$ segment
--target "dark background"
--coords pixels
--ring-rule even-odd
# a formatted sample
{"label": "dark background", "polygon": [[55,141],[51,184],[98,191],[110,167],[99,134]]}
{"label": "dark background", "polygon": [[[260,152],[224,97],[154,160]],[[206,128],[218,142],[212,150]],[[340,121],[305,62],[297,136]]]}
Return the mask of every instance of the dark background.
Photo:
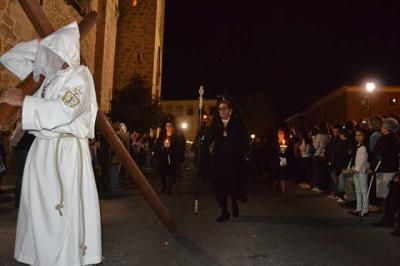
{"label": "dark background", "polygon": [[162,95],[164,99],[181,98],[197,98],[199,85],[204,84],[207,98],[211,98],[225,91],[242,101],[245,97],[260,90],[272,101],[275,118],[283,119],[305,107],[323,95],[343,85],[363,84],[366,80],[374,79],[385,85],[400,84],[400,7],[399,1],[346,0],[324,1],[275,1],[238,1],[216,0],[215,1],[166,1],[165,41]]}

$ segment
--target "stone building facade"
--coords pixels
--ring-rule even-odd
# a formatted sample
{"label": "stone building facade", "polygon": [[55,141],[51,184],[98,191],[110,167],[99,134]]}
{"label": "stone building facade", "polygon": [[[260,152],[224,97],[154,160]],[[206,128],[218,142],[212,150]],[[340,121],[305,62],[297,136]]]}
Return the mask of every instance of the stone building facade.
{"label": "stone building facade", "polygon": [[165,0],[138,0],[136,5],[132,6],[133,1],[120,1],[120,8],[121,12],[118,24],[117,49],[115,72],[115,80],[114,85],[116,90],[122,89],[129,84],[133,77],[138,76],[144,79],[147,84],[151,86],[153,95],[160,96],[161,86],[162,60],[163,46]]}
{"label": "stone building facade", "polygon": [[[110,112],[110,104],[114,89],[123,89],[135,75],[141,76],[152,89],[153,95],[160,95],[161,87],[162,58],[165,0],[138,0],[134,1],[128,0],[31,0],[39,2],[54,28],[59,28],[75,20],[79,22],[86,12],[93,10],[99,13],[97,25],[81,41],[81,52],[94,77],[99,106],[103,112]],[[34,29],[17,0],[0,0],[0,54],[3,54],[19,42],[31,40],[38,37]],[[0,90],[15,86],[19,81],[0,65]]]}
{"label": "stone building facade", "polygon": [[119,0],[99,0],[98,8],[99,18],[96,28],[95,64],[94,79],[97,90],[97,94],[98,102],[102,110],[106,113],[110,112],[110,105],[113,93],[114,73],[114,68],[116,49],[117,25],[120,12],[119,11]]}
{"label": "stone building facade", "polygon": [[[91,0],[89,1],[76,1],[76,3],[83,3],[87,12],[93,10],[98,12],[98,24],[81,40],[81,52],[88,67],[94,75],[99,105],[102,111],[109,112],[110,105],[109,103],[112,94],[115,52],[115,43],[117,31],[117,22],[119,14],[118,5],[119,0]],[[32,25],[17,0],[0,0],[0,54],[3,54],[16,44],[23,41],[28,41],[38,37]],[[53,27],[57,29],[73,21],[81,21],[84,14],[76,6],[80,4],[73,5],[74,0],[40,0],[39,2]],[[18,85],[18,80],[12,75],[2,66],[0,68],[0,90]]]}

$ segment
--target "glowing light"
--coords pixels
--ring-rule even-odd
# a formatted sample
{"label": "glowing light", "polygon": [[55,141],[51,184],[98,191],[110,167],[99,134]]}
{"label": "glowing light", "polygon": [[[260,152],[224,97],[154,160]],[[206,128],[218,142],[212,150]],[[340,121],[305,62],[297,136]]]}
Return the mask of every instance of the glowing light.
{"label": "glowing light", "polygon": [[138,3],[138,1],[136,0],[132,0],[130,1],[132,6],[132,7],[136,7]]}
{"label": "glowing light", "polygon": [[376,84],[372,82],[368,82],[367,84],[366,82],[366,87],[365,87],[368,92],[371,93],[376,89]]}
{"label": "glowing light", "polygon": [[181,124],[181,128],[185,130],[186,129],[188,128],[188,124],[186,122],[182,122]]}
{"label": "glowing light", "polygon": [[250,138],[251,136],[251,140],[252,138],[254,140],[256,136],[255,134],[251,134]]}

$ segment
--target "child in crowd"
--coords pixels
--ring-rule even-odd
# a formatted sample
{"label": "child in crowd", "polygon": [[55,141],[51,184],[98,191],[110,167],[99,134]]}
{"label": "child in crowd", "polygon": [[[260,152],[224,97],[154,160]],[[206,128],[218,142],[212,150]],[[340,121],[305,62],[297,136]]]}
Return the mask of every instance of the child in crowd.
{"label": "child in crowd", "polygon": [[355,138],[357,145],[354,160],[354,167],[352,168],[354,184],[355,185],[356,201],[357,202],[356,209],[349,213],[359,216],[361,215],[368,216],[368,201],[367,197],[368,185],[368,176],[367,172],[369,168],[368,154],[366,144],[366,133],[361,129],[357,129],[355,133]]}

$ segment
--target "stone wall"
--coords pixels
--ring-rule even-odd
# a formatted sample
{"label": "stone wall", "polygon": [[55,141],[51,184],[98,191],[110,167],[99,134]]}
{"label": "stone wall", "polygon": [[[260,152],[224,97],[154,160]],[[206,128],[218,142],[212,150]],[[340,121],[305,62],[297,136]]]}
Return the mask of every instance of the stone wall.
{"label": "stone wall", "polygon": [[[0,0],[0,54],[2,54],[9,50],[16,44],[20,42],[27,41],[38,37],[32,26],[29,20],[20,6],[18,1],[6,0]],[[15,87],[18,83],[18,79],[16,78],[7,70],[0,64],[0,91],[6,88]]]}
{"label": "stone wall", "polygon": [[[0,0],[0,53],[2,54],[9,50],[16,44],[23,41],[28,41],[38,37],[29,20],[20,6],[18,1],[14,0]],[[42,7],[53,27],[57,29],[75,20],[79,22],[82,19],[78,12],[71,6],[67,5],[64,0],[42,0]],[[92,73],[94,69],[95,37],[96,32],[95,28],[81,41],[81,51]],[[18,80],[14,77],[3,67],[1,67],[0,72],[1,77],[0,84],[0,90],[17,84]],[[97,0],[92,1],[93,10],[97,10]]]}
{"label": "stone wall", "polygon": [[110,110],[110,102],[112,98],[113,83],[115,56],[115,51],[118,16],[119,18],[118,0],[111,0],[107,1],[99,1],[99,19],[97,24],[96,41],[95,70],[95,83],[97,90],[97,95],[99,106],[101,107],[102,111],[108,113]]}
{"label": "stone wall", "polygon": [[[67,5],[64,0],[43,0],[43,9],[51,23],[54,28],[57,29],[66,25],[74,21],[80,22],[82,19],[81,15],[70,5]],[[91,29],[91,31],[81,40],[81,53],[85,60],[87,65],[93,74],[94,70],[95,58],[96,27],[96,26]],[[91,0],[91,10],[98,11],[98,0]]]}
{"label": "stone wall", "polygon": [[131,81],[133,76],[137,74],[141,76],[152,88],[153,93],[159,94],[161,81],[162,45],[164,26],[164,0],[140,0],[134,8],[129,1],[120,1],[120,7],[121,13],[118,24],[117,49],[115,72],[115,79],[114,83],[116,91],[123,88]]}
{"label": "stone wall", "polygon": [[[113,88],[113,78],[115,57],[115,46],[117,30],[117,22],[119,14],[118,5],[119,0],[90,0],[90,10],[98,11],[98,24],[81,40],[81,52],[89,68],[94,75],[94,78],[97,92],[99,106],[104,112],[108,112]],[[16,44],[23,41],[28,41],[38,37],[29,20],[22,9],[17,0],[0,0],[0,55],[11,49]],[[81,22],[82,17],[75,8],[68,4],[63,0],[41,0],[42,7],[50,22],[55,29],[59,28],[73,21]],[[4,68],[0,66],[0,91],[5,88],[16,86],[19,81]]]}

